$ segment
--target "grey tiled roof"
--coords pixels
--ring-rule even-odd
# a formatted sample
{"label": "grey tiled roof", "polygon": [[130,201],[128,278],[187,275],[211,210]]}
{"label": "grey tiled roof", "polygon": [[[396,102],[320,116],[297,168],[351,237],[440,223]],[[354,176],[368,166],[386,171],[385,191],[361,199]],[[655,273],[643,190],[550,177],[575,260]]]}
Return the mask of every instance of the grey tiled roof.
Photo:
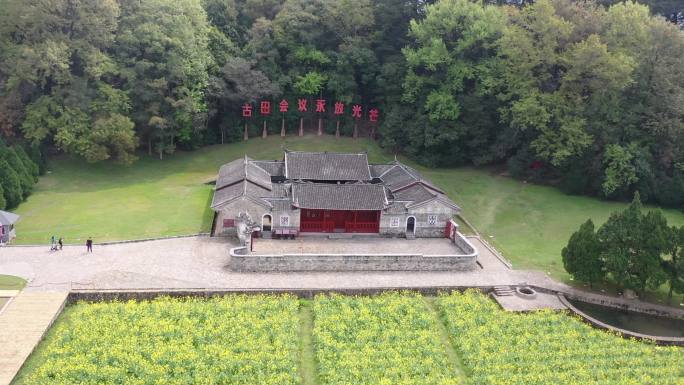
{"label": "grey tiled roof", "polygon": [[6,226],[14,224],[20,218],[19,215],[5,211],[0,210],[0,225],[2,225]]}
{"label": "grey tiled roof", "polygon": [[284,176],[284,161],[259,161],[255,160],[250,162],[263,169],[271,175],[269,176]]}
{"label": "grey tiled roof", "polygon": [[228,186],[215,191],[213,197],[211,207],[215,207],[239,197],[243,196],[252,198],[257,202],[261,203],[264,205],[271,206],[268,202],[262,198],[268,197],[271,195],[271,191],[266,189],[247,180],[244,180]]}
{"label": "grey tiled roof", "polygon": [[285,198],[290,196],[290,188],[291,184],[287,183],[273,183],[272,186],[272,190],[271,197],[276,198]]}
{"label": "grey tiled roof", "polygon": [[268,172],[254,164],[252,160],[247,157],[245,157],[226,164],[221,167],[217,179],[211,207],[215,208],[220,205],[242,196],[249,197],[264,205],[271,205],[261,198],[272,197],[272,188],[271,177]]}
{"label": "grey tiled roof", "polygon": [[286,152],[285,157],[286,167],[285,171],[287,179],[296,180],[356,181],[370,181],[371,177],[366,154],[349,154],[320,152],[316,153],[310,152]]}
{"label": "grey tiled roof", "polygon": [[409,201],[415,204],[417,203],[421,203],[434,198],[437,196],[437,193],[429,190],[421,184],[417,184],[402,190],[393,193],[394,200],[405,201]]}
{"label": "grey tiled roof", "polygon": [[[229,163],[221,167],[217,181],[211,208],[217,208],[223,204],[241,196],[249,197],[258,203],[278,211],[291,209],[293,205],[303,208],[339,210],[377,210],[386,209],[401,212],[430,201],[434,201],[457,210],[461,209],[440,190],[425,179],[414,169],[395,161],[389,164],[369,165],[365,154],[316,153],[301,152],[286,152],[284,161],[256,161],[246,157]],[[344,183],[340,184],[304,182],[300,180],[329,181],[355,181],[370,182],[371,178],[382,183]],[[288,179],[283,183],[271,182],[271,177],[284,177]]]}
{"label": "grey tiled roof", "polygon": [[292,203],[289,199],[287,200],[270,200],[271,203],[273,207],[273,211],[288,211],[292,209]]}
{"label": "grey tiled roof", "polygon": [[414,176],[409,173],[403,168],[399,166],[395,166],[379,178],[383,181],[384,185],[385,184],[393,191],[406,186],[410,184],[418,181],[418,179]]}
{"label": "grey tiled roof", "polygon": [[374,178],[378,177],[391,168],[394,165],[388,164],[370,164],[369,166],[372,178],[373,177]]}
{"label": "grey tiled roof", "polygon": [[313,183],[297,183],[293,185],[293,198],[295,205],[301,208],[316,209],[345,210],[381,210],[387,205],[387,201],[384,187],[379,184],[335,184]]}
{"label": "grey tiled roof", "polygon": [[271,189],[271,176],[268,172],[252,163],[250,158],[245,157],[231,162],[224,165],[220,168],[215,187],[217,190],[228,185],[235,183],[242,180],[247,179],[266,188]]}
{"label": "grey tiled roof", "polygon": [[389,187],[392,192],[403,188],[415,183],[420,183],[442,194],[442,191],[426,179],[422,177],[420,173],[412,168],[395,161],[390,167],[390,168],[378,177]]}

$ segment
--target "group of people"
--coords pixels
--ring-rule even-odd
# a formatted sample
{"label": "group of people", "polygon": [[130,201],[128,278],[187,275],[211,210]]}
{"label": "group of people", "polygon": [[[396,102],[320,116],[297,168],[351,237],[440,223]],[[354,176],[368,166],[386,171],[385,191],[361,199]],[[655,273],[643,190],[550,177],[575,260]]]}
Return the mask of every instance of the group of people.
{"label": "group of people", "polygon": [[[61,236],[56,242],[56,237],[53,235],[51,238],[51,247],[50,251],[58,251],[63,249],[63,239]],[[87,241],[86,239],[86,244],[87,252],[92,252],[93,241],[92,241],[91,237],[88,237]]]}

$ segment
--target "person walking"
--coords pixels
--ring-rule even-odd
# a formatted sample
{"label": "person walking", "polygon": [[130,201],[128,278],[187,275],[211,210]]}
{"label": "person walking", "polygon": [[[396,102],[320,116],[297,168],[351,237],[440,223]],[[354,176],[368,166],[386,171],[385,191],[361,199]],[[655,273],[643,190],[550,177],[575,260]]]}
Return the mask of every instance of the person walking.
{"label": "person walking", "polygon": [[86,242],[87,250],[87,252],[91,252],[92,254],[92,248],[93,242],[91,238],[92,237],[89,237]]}
{"label": "person walking", "polygon": [[50,251],[55,251],[56,249],[56,242],[54,234],[52,237],[51,235],[51,246]]}
{"label": "person walking", "polygon": [[59,247],[60,252],[63,248],[63,238],[60,237],[58,241]]}

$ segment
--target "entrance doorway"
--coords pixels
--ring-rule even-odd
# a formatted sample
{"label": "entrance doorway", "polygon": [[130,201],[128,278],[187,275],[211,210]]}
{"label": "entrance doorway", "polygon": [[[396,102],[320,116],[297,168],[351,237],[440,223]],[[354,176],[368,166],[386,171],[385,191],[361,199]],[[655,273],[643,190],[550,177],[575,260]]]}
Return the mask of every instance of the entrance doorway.
{"label": "entrance doorway", "polygon": [[351,233],[379,233],[380,211],[374,210],[336,210],[314,209],[301,209],[300,222],[300,232],[319,232],[332,233],[336,232]]}
{"label": "entrance doorway", "polygon": [[262,218],[262,231],[265,232],[270,232],[272,228],[272,216],[269,214],[265,214]]}
{"label": "entrance doorway", "polygon": [[415,217],[411,216],[407,218],[406,227],[406,233],[409,234],[415,234]]}

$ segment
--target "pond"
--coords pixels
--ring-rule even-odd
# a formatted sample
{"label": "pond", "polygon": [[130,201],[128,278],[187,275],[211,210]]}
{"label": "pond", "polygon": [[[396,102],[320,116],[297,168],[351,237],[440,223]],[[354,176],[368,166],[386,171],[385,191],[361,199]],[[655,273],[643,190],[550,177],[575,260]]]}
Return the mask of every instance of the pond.
{"label": "pond", "polygon": [[623,310],[579,301],[570,300],[573,306],[588,315],[609,325],[622,329],[644,334],[656,336],[679,337],[684,337],[684,320],[657,316]]}

